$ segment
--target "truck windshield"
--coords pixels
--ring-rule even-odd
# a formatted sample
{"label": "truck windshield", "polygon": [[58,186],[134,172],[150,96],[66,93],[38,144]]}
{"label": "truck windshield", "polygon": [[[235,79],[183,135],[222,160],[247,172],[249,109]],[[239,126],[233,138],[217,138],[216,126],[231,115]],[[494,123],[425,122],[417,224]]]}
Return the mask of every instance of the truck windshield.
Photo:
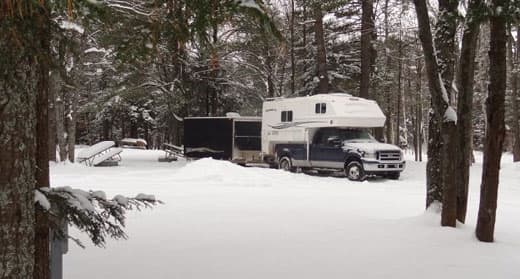
{"label": "truck windshield", "polygon": [[369,130],[361,129],[340,129],[339,131],[339,135],[342,140],[351,142],[356,141],[364,141],[362,142],[371,141],[375,141],[375,140],[372,136],[368,131]]}

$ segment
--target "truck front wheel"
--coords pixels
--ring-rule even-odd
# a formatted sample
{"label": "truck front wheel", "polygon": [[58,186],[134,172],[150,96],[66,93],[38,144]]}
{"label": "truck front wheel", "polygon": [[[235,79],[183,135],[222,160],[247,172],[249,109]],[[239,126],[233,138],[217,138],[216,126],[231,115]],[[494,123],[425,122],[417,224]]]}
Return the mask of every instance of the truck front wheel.
{"label": "truck front wheel", "polygon": [[345,168],[345,173],[348,179],[354,181],[360,181],[364,179],[365,175],[364,170],[362,164],[358,161],[352,161],[347,164]]}
{"label": "truck front wheel", "polygon": [[279,169],[284,169],[282,170],[293,172],[294,170],[293,166],[292,168],[292,163],[290,158],[287,156],[283,156],[279,161]]}

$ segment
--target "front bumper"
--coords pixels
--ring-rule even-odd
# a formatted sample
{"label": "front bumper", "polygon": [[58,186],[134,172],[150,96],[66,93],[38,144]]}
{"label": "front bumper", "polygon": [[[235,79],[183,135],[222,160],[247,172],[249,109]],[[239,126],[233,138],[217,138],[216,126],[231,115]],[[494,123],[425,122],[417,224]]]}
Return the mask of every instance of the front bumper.
{"label": "front bumper", "polygon": [[362,160],[364,171],[369,173],[378,172],[400,172],[404,170],[406,165],[406,161],[378,161]]}

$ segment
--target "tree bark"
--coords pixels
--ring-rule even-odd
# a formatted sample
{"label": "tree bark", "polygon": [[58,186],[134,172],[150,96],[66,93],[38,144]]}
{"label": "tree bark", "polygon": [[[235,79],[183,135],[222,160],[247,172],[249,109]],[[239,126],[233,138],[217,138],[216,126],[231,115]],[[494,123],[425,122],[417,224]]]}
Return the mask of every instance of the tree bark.
{"label": "tree bark", "polygon": [[505,133],[505,125],[504,121],[505,109],[504,105],[507,79],[506,52],[507,39],[506,28],[506,18],[497,12],[498,8],[506,7],[506,0],[492,0],[492,8],[494,13],[490,18],[490,49],[489,53],[490,65],[489,69],[490,83],[488,86],[488,97],[486,101],[486,112],[488,129],[486,133],[484,152],[483,167],[479,209],[476,230],[476,235],[479,240],[485,242],[494,242],[494,230],[496,214],[500,164]]}
{"label": "tree bark", "polygon": [[327,68],[326,49],[325,44],[323,24],[323,16],[321,8],[321,4],[318,2],[314,4],[313,10],[314,8],[315,32],[315,39],[317,47],[317,55],[316,59],[317,65],[317,76],[319,80],[318,87],[317,89],[318,93],[328,93],[329,89],[329,84]]}
{"label": "tree bark", "polygon": [[[34,228],[35,218],[34,195],[36,168],[35,156],[36,152],[36,118],[37,76],[38,66],[33,46],[34,42],[35,15],[31,12],[23,10],[28,13],[22,16],[17,12],[0,18],[0,147],[0,214],[0,279],[24,279],[33,277],[34,263]],[[0,10],[0,14],[8,12]]]}
{"label": "tree bark", "polygon": [[369,98],[370,96],[369,91],[371,74],[374,66],[375,58],[375,49],[373,45],[373,40],[375,40],[375,28],[374,21],[373,4],[373,0],[363,0],[362,3],[361,35],[361,69],[360,92],[360,97],[365,98]]}
{"label": "tree bark", "polygon": [[468,8],[462,41],[461,54],[459,65],[458,78],[458,100],[457,104],[458,120],[457,127],[459,152],[452,155],[457,157],[458,170],[459,174],[456,178],[457,184],[457,219],[464,224],[467,210],[468,188],[471,161],[472,145],[468,143],[472,142],[472,132],[473,128],[472,124],[473,102],[473,92],[475,68],[475,59],[477,43],[480,30],[480,20],[478,16],[482,4],[481,0],[473,0],[469,2]]}

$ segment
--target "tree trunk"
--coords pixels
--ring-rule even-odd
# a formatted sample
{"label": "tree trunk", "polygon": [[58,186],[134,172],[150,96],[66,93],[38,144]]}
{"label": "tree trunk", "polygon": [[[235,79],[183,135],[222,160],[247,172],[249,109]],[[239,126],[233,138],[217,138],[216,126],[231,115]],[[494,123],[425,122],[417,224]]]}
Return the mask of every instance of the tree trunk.
{"label": "tree trunk", "polygon": [[[437,153],[433,153],[432,150],[428,150],[428,161],[432,160],[440,169],[432,168],[431,162],[427,167],[427,207],[434,201],[442,201],[442,218],[441,222],[443,226],[455,226],[456,222],[456,190],[454,181],[455,167],[453,160],[448,160],[443,164],[439,163],[451,152],[456,152],[456,125],[452,118],[446,117],[446,113],[452,111],[449,106],[449,96],[443,82],[442,73],[446,74],[448,70],[442,72],[436,59],[430,26],[427,6],[425,0],[414,0],[417,16],[419,28],[419,37],[423,48],[425,60],[428,81],[431,95],[433,112],[432,118],[435,126],[430,126],[430,133],[437,133],[438,138],[429,139],[439,141],[434,143],[441,143],[441,148],[437,150]],[[437,25],[443,27],[438,29],[446,28],[450,24],[448,16],[451,13],[442,13]],[[445,40],[453,40],[449,32],[438,32],[436,34],[438,42],[440,40],[439,36],[446,35]],[[438,51],[441,53],[445,52],[439,46]]]}
{"label": "tree trunk", "polygon": [[[38,91],[35,109],[37,118],[36,123],[36,183],[35,188],[45,187],[49,187],[49,145],[48,141],[49,137],[48,133],[49,129],[49,82],[50,60],[50,19],[47,10],[39,9],[39,14],[37,22],[37,42],[39,54],[38,56]],[[42,208],[38,206],[35,209],[35,239],[34,268],[33,279],[50,279],[50,264],[49,243],[50,237],[48,213]]]}
{"label": "tree trunk", "polygon": [[[218,25],[214,22],[212,33],[212,40],[213,44],[211,49],[210,68],[211,83],[210,88],[212,88],[211,95],[211,116],[217,116],[218,103],[219,89],[219,83],[218,78],[220,69],[219,63],[219,59],[217,50],[218,36]],[[212,3],[217,3],[217,1],[212,1]]]}
{"label": "tree trunk", "polygon": [[465,222],[467,207],[469,176],[470,172],[472,145],[468,143],[472,142],[472,134],[473,92],[475,68],[475,59],[477,43],[480,29],[480,23],[478,19],[477,14],[481,5],[481,0],[472,0],[469,4],[462,42],[461,53],[458,75],[458,100],[457,105],[458,117],[458,134],[459,138],[458,143],[459,152],[451,155],[458,157],[457,161],[458,165],[457,169],[460,174],[456,176],[457,186],[457,219],[463,223]]}
{"label": "tree trunk", "polygon": [[294,28],[295,22],[295,0],[290,0],[291,5],[291,9],[290,26],[290,44],[291,66],[291,82],[290,80],[291,95],[292,97],[295,93],[295,86],[296,72],[295,74],[296,69],[295,50]]}
{"label": "tree trunk", "polygon": [[519,95],[518,90],[519,82],[519,77],[518,70],[519,72],[520,54],[519,55],[520,47],[520,26],[517,26],[516,38],[516,49],[514,59],[513,75],[512,104],[512,114],[513,122],[512,127],[514,143],[513,146],[513,161],[516,162],[520,161],[520,123],[519,125],[520,117],[518,101]]}
{"label": "tree trunk", "polygon": [[77,94],[72,91],[68,93],[71,95],[69,100],[68,113],[66,118],[67,124],[67,152],[69,162],[74,162],[75,158],[75,152],[76,130],[76,123],[77,97],[76,99]]}
{"label": "tree trunk", "polygon": [[494,238],[494,230],[496,214],[498,187],[499,181],[500,164],[505,133],[505,127],[504,118],[505,110],[504,105],[507,79],[506,58],[506,46],[507,42],[506,25],[506,18],[501,15],[497,15],[496,12],[499,8],[507,6],[506,0],[493,0],[492,8],[495,13],[490,18],[490,49],[489,53],[490,65],[489,69],[490,81],[488,88],[488,97],[486,101],[486,109],[488,129],[486,133],[484,153],[482,179],[479,210],[478,215],[476,231],[476,236],[480,241],[489,242],[493,242]]}
{"label": "tree trunk", "polygon": [[422,96],[422,66],[421,59],[418,59],[417,64],[417,102],[416,107],[417,125],[416,130],[417,128],[417,134],[418,136],[416,144],[417,144],[418,160],[418,161],[422,161],[422,149],[423,137],[423,133],[422,129],[423,125],[422,120],[423,122],[422,101],[423,103]]}
{"label": "tree trunk", "polygon": [[[387,119],[386,117],[385,128],[387,142],[392,143],[394,138],[393,133],[393,108],[394,108],[392,100],[393,95],[391,89],[389,85],[385,84],[384,87],[386,113]],[[385,0],[384,7],[383,5],[384,13],[384,37],[385,53],[384,51],[385,59],[385,75],[389,76],[390,67],[391,63],[391,58],[388,52],[390,48],[389,43],[389,9],[388,11],[389,4],[389,0]]]}
{"label": "tree trunk", "polygon": [[59,89],[59,94],[56,100],[55,106],[56,110],[56,134],[58,145],[60,161],[65,161],[67,156],[66,145],[65,125],[64,112],[65,111],[64,104],[63,96],[64,94],[63,89]]}
{"label": "tree trunk", "polygon": [[441,123],[442,140],[441,145],[442,150],[440,154],[441,160],[442,213],[442,218],[441,222],[443,226],[456,226],[457,208],[457,172],[458,162],[452,158],[453,154],[458,154],[458,133],[455,119],[451,120],[446,118],[447,108],[451,105],[453,98],[453,83],[455,71],[456,49],[455,35],[457,27],[458,7],[459,1],[455,0],[439,0],[439,18],[436,25],[435,38],[435,45],[438,53],[437,54],[439,69],[445,91],[447,96],[441,96],[448,99],[445,100],[447,107],[442,110],[433,112],[439,114],[443,119]]}
{"label": "tree trunk", "polygon": [[319,2],[314,4],[315,33],[315,39],[317,47],[317,76],[319,80],[318,87],[317,89],[318,93],[328,93],[328,87],[329,83],[327,69],[326,51],[324,35],[323,22],[323,16],[321,8],[321,4]]}
{"label": "tree trunk", "polygon": [[48,133],[48,141],[49,161],[57,161],[56,150],[57,152],[56,146],[57,142],[56,137],[57,133],[56,132],[56,106],[55,102],[56,98],[56,93],[59,89],[59,72],[56,70],[52,70],[49,79],[49,101],[48,120],[49,118],[48,125],[49,126]]}
{"label": "tree trunk", "polygon": [[36,167],[35,157],[36,153],[36,114],[35,110],[37,93],[38,69],[33,46],[34,42],[35,16],[26,10],[27,14],[23,16],[18,15],[18,11],[0,18],[0,81],[0,156],[0,247],[1,252],[0,261],[0,279],[24,279],[33,277],[34,263],[34,252],[35,218],[34,195]]}
{"label": "tree trunk", "polygon": [[373,65],[375,61],[375,50],[373,45],[373,41],[375,36],[374,17],[373,12],[373,0],[363,0],[362,3],[361,35],[361,69],[360,92],[360,97],[365,98],[369,98],[370,77],[373,69]]}
{"label": "tree trunk", "polygon": [[400,137],[401,133],[400,133],[402,102],[401,104],[402,98],[402,49],[403,51],[402,37],[401,32],[402,34],[401,28],[399,32],[398,55],[398,65],[397,88],[397,96],[396,94],[397,103],[396,110],[397,108],[396,115],[396,125],[394,144],[400,146]]}

